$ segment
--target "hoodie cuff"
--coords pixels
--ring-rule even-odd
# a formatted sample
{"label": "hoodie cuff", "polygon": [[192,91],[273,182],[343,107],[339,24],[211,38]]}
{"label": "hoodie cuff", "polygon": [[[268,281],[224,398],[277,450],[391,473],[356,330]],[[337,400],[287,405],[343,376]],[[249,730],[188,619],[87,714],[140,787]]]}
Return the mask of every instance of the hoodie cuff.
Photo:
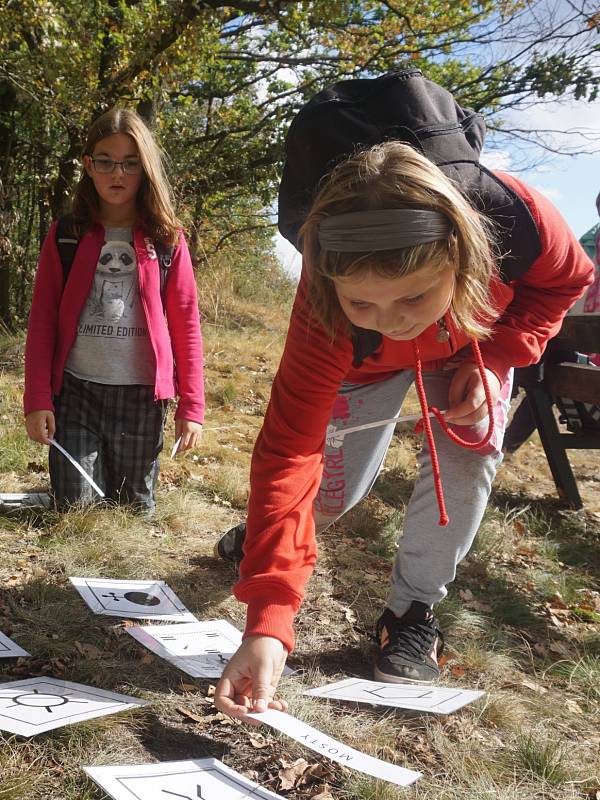
{"label": "hoodie cuff", "polygon": [[295,643],[295,637],[293,625],[295,610],[293,605],[270,603],[252,603],[248,605],[246,627],[242,639],[252,636],[269,636],[280,640],[289,653],[293,650]]}

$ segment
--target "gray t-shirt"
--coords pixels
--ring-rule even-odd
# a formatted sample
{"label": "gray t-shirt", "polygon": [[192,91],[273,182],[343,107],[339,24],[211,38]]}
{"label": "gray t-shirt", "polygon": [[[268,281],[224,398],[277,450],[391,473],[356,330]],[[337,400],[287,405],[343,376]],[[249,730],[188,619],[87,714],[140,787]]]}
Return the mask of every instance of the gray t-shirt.
{"label": "gray t-shirt", "polygon": [[65,370],[83,380],[114,385],[153,385],[155,381],[155,359],[149,338],[145,316],[140,296],[138,270],[131,228],[105,228],[105,240],[99,258],[92,288],[79,319],[76,339],[66,361]]}

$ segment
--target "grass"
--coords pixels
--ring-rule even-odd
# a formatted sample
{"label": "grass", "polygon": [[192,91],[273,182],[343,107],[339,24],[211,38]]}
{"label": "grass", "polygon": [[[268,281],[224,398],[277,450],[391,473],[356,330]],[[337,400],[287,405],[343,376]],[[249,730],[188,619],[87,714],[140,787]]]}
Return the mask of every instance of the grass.
{"label": "grass", "polygon": [[[302,690],[351,675],[369,677],[372,646],[368,637],[385,601],[389,571],[416,472],[415,461],[418,439],[409,428],[399,430],[371,496],[319,537],[320,557],[298,620],[298,647],[290,661],[300,670],[280,687],[297,717],[354,748],[423,773],[423,778],[406,791],[340,767],[265,727],[259,731],[230,723],[215,713],[209,681],[195,681],[139,647],[119,619],[92,615],[67,581],[70,575],[165,579],[198,618],[224,617],[242,628],[245,610],[229,593],[237,577],[233,568],[212,558],[213,545],[223,530],[243,519],[251,454],[283,343],[287,312],[283,305],[236,298],[233,278],[214,274],[204,289],[208,414],[201,446],[172,460],[167,457],[175,437],[172,418],[168,425],[156,516],[150,523],[121,508],[100,507],[61,515],[40,510],[0,517],[0,628],[33,654],[31,660],[0,660],[2,680],[48,674],[144,697],[146,707],[73,726],[27,740],[0,734],[0,800],[100,800],[102,793],[84,776],[80,765],[134,763],[214,756],[268,788],[295,800],[307,800],[320,793],[344,800],[590,800],[597,787],[600,758],[600,520],[597,513],[559,510],[540,445],[529,445],[501,466],[493,498],[475,543],[438,611],[447,642],[444,684],[484,690],[482,699],[447,718],[308,698]],[[0,490],[47,489],[44,449],[27,441],[19,420],[22,379],[19,364],[22,340],[8,336],[0,340],[2,413],[0,417]],[[312,780],[281,791],[281,766],[301,758],[320,767]],[[598,455],[573,453],[575,468],[589,469]],[[594,488],[580,482],[588,507],[594,508]],[[564,607],[553,622],[550,611],[559,593]],[[200,721],[194,722],[180,710],[190,710]],[[404,410],[416,410],[412,394]]]}

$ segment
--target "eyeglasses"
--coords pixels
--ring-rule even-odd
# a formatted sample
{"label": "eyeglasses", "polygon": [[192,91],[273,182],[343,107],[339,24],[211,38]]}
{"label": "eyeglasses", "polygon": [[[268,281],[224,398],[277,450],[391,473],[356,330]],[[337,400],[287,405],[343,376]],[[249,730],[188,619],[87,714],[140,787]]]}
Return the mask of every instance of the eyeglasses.
{"label": "eyeglasses", "polygon": [[102,157],[99,158],[89,157],[94,166],[95,171],[101,174],[108,174],[113,172],[118,165],[122,168],[123,173],[130,175],[134,175],[139,174],[142,170],[142,165],[140,159],[125,159],[122,161],[118,161]]}

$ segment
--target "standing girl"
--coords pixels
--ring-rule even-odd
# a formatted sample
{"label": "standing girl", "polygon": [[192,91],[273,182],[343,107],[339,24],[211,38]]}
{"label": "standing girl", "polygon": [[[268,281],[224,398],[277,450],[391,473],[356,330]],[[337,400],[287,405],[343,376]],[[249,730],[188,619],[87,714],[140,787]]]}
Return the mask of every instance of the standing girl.
{"label": "standing girl", "polygon": [[[263,427],[253,454],[249,507],[236,598],[248,604],[245,640],[225,670],[214,698],[219,709],[235,716],[285,704],[273,697],[288,652],[294,645],[293,620],[316,559],[315,529],[321,532],[368,493],[380,471],[395,426],[373,427],[346,436],[341,447],[327,432],[329,424],[341,429],[397,416],[409,386],[415,381],[421,404],[426,443],[419,457],[420,472],[407,510],[385,610],[377,623],[376,680],[429,682],[437,677],[442,638],[432,607],[443,598],[479,527],[499,461],[513,366],[537,361],[547,339],[558,331],[563,316],[591,279],[590,263],[555,209],[538,193],[506,174],[496,178],[524,201],[539,231],[540,253],[521,279],[505,284],[499,278],[490,226],[440,168],[408,144],[389,141],[358,153],[336,167],[314,199],[301,230],[303,269],[284,350]],[[438,423],[427,416],[432,407],[445,410]],[[362,332],[362,351],[356,345]]]}
{"label": "standing girl", "polygon": [[[68,222],[70,241],[78,245],[71,268],[65,269],[57,240],[57,223],[53,224],[42,248],[34,289],[26,346],[24,408],[29,438],[48,445],[54,437],[83,467],[110,499],[151,513],[155,506],[155,489],[168,399],[180,395],[175,416],[176,438],[181,437],[179,451],[194,447],[201,436],[204,408],[202,343],[195,280],[189,252],[173,207],[159,149],[143,120],[133,111],[115,109],[102,115],[91,127],[84,150],[82,175],[76,189]],[[90,485],[54,446],[49,455],[51,485],[58,508],[89,503],[98,497]],[[162,271],[157,251],[165,253]]]}

